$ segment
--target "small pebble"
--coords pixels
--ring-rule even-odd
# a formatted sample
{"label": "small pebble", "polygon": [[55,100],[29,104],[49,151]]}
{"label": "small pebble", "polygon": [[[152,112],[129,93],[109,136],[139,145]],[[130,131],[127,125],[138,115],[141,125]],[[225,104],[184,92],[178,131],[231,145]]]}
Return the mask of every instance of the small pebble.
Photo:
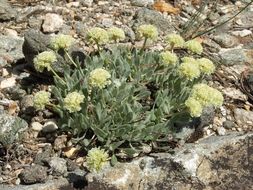
{"label": "small pebble", "polygon": [[52,170],[55,175],[63,175],[67,173],[67,161],[65,159],[57,157],[52,157],[49,163],[50,166]]}
{"label": "small pebble", "polygon": [[58,128],[57,124],[56,123],[52,121],[47,121],[49,122],[46,122],[43,126],[42,132],[46,133],[50,133],[55,132]]}
{"label": "small pebble", "polygon": [[16,77],[9,77],[11,78],[7,78],[1,81],[0,82],[0,89],[3,89],[13,87],[16,85]]}
{"label": "small pebble", "polygon": [[235,123],[229,120],[227,120],[223,122],[223,127],[227,129],[231,129],[235,127]]}
{"label": "small pebble", "polygon": [[35,131],[41,131],[43,129],[43,125],[38,122],[33,122],[31,125],[32,129]]}
{"label": "small pebble", "polygon": [[47,13],[45,16],[43,25],[42,26],[43,32],[45,32],[50,33],[59,31],[59,30],[63,25],[64,22],[61,16],[56,14],[51,13]]}
{"label": "small pebble", "polygon": [[218,135],[223,136],[226,134],[226,129],[223,127],[218,127],[217,130]]}

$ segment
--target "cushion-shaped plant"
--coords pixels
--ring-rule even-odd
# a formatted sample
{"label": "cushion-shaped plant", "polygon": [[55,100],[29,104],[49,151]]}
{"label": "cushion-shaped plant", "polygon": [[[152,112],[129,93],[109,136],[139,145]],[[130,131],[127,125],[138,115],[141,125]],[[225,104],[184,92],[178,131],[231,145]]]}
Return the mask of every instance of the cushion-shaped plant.
{"label": "cushion-shaped plant", "polygon": [[[173,132],[172,128],[175,122],[185,118],[189,120],[193,117],[200,117],[203,107],[212,105],[216,107],[221,106],[223,99],[222,94],[217,90],[206,85],[202,80],[204,75],[213,73],[214,66],[211,61],[203,58],[199,59],[187,55],[187,50],[183,55],[173,50],[160,52],[145,49],[145,41],[142,49],[138,49],[131,47],[122,47],[118,46],[112,49],[98,49],[99,53],[92,53],[86,57],[83,66],[71,60],[72,64],[67,64],[63,78],[55,77],[55,83],[52,89],[52,96],[57,104],[55,108],[60,117],[59,122],[62,130],[70,131],[74,137],[79,137],[84,146],[88,148],[98,146],[106,150],[110,154],[121,154],[132,156],[136,153],[141,152],[143,144],[147,143],[160,142]],[[89,39],[98,45],[105,43],[108,39],[108,35],[104,29],[96,28],[89,30]],[[144,25],[137,30],[145,38],[154,40],[158,34],[155,27],[148,25]],[[198,47],[194,42],[187,47],[196,53],[202,53],[202,46]],[[170,40],[175,45],[180,42],[181,45],[182,40],[178,38],[176,41]],[[90,161],[94,167],[98,167],[97,160]],[[110,31],[120,37],[124,37],[119,33]],[[91,152],[89,158],[93,158]],[[67,57],[71,59],[66,51]]]}

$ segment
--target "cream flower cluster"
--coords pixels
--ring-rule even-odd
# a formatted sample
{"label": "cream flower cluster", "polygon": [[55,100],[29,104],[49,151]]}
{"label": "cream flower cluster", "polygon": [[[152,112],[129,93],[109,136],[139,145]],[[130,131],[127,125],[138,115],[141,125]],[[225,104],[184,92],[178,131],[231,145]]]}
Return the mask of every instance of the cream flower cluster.
{"label": "cream flower cluster", "polygon": [[[214,72],[215,68],[215,66],[212,61],[206,58],[195,59],[192,57],[184,57],[181,59],[183,63],[179,66],[179,70],[182,77],[183,76],[191,80],[199,77],[201,73],[208,75],[212,74]],[[195,68],[195,73],[194,71]]]}
{"label": "cream flower cluster", "polygon": [[199,65],[200,71],[205,74],[209,75],[213,73],[215,70],[215,66],[212,61],[206,58],[199,58],[201,59],[197,59],[197,61]]}
{"label": "cream flower cluster", "polygon": [[202,108],[207,106],[211,106],[220,107],[223,103],[224,99],[221,92],[211,87],[206,84],[202,83],[201,83],[193,86],[192,93],[191,95],[185,103],[186,107],[188,107],[189,110],[191,115],[194,117],[199,117],[202,111],[202,109],[200,109],[200,104]]}
{"label": "cream flower cluster", "polygon": [[223,101],[223,97],[221,93],[217,90],[211,87],[206,84],[200,83],[202,84],[197,84],[193,86],[192,97],[199,101],[203,106],[214,105],[212,106],[218,107],[222,105]]}
{"label": "cream flower cluster", "polygon": [[51,64],[55,62],[56,60],[57,62],[57,59],[55,53],[52,51],[45,51],[41,53],[36,56],[33,61],[34,62],[34,66],[37,71],[42,73],[45,68],[46,68],[49,72],[51,68]]}
{"label": "cream flower cluster", "polygon": [[172,53],[168,51],[164,52],[163,51],[160,55],[160,56],[162,60],[163,64],[168,65],[176,65],[177,61],[178,63],[178,58],[176,54],[174,53]]}
{"label": "cream flower cluster", "polygon": [[99,148],[92,148],[89,152],[88,150],[88,154],[86,158],[87,163],[87,167],[90,171],[97,172],[101,170],[105,166],[108,164],[109,157],[108,153],[104,150]]}
{"label": "cream flower cluster", "polygon": [[171,47],[181,48],[184,47],[185,42],[184,40],[180,35],[176,34],[168,34],[165,38],[165,40],[169,45]]}
{"label": "cream flower cluster", "polygon": [[118,41],[116,42],[120,41],[123,41],[125,38],[125,34],[123,30],[117,27],[113,27],[109,28],[107,32],[108,32],[109,38],[111,41]]}
{"label": "cream flower cluster", "polygon": [[189,110],[191,116],[194,117],[200,117],[202,112],[203,108],[199,101],[198,101],[192,97],[190,97],[186,100],[185,104],[186,106]]}
{"label": "cream flower cluster", "polygon": [[185,57],[181,58],[182,62],[188,62],[192,64],[198,64],[196,59],[192,57]]}
{"label": "cream flower cluster", "polygon": [[94,28],[89,29],[87,33],[87,40],[91,43],[100,44],[98,45],[106,44],[109,40],[109,36],[106,30],[98,27],[94,27]]}
{"label": "cream flower cluster", "polygon": [[144,25],[139,26],[137,30],[137,31],[140,36],[141,37],[145,37],[143,38],[149,39],[153,41],[155,41],[158,37],[158,31],[156,27],[152,25],[148,24],[144,24]]}
{"label": "cream flower cluster", "polygon": [[64,108],[67,109],[70,113],[77,112],[81,110],[81,105],[79,104],[83,103],[84,99],[84,95],[81,94],[77,92],[72,92],[68,94],[67,95],[64,99]]}
{"label": "cream flower cluster", "polygon": [[200,70],[198,65],[193,62],[184,62],[180,64],[178,68],[179,75],[186,78],[187,79],[191,81],[194,79],[198,78],[200,75]]}
{"label": "cream flower cluster", "polygon": [[92,87],[97,87],[101,89],[106,87],[104,86],[111,84],[111,81],[109,79],[111,78],[111,74],[106,70],[102,68],[98,68],[92,71],[91,72],[89,78],[89,82]]}
{"label": "cream flower cluster", "polygon": [[69,35],[60,34],[58,35],[57,35],[51,39],[51,46],[54,50],[58,51],[56,50],[62,49],[66,50],[69,49],[69,48],[74,42],[75,41],[73,37]]}
{"label": "cream flower cluster", "polygon": [[195,39],[191,40],[190,40],[185,43],[185,47],[191,52],[193,53],[200,54],[203,52],[203,48],[200,42],[199,42]]}
{"label": "cream flower cluster", "polygon": [[34,95],[33,101],[34,105],[34,106],[36,110],[41,110],[45,108],[46,104],[48,104],[50,100],[50,93],[45,91],[40,91],[38,92]]}

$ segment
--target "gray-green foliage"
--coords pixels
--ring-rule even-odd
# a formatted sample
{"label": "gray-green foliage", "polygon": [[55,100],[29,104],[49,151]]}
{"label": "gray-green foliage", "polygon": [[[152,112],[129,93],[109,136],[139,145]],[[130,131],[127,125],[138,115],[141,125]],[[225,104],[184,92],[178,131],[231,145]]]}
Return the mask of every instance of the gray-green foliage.
{"label": "gray-green foliage", "polygon": [[[120,150],[130,155],[138,151],[143,144],[153,142],[167,136],[170,132],[174,120],[181,120],[182,116],[188,118],[188,114],[185,110],[184,102],[188,97],[192,86],[194,82],[185,80],[177,76],[176,67],[163,65],[160,59],[159,52],[146,51],[135,49],[117,47],[111,50],[103,50],[98,53],[87,56],[83,65],[77,64],[78,69],[71,69],[70,65],[65,65],[64,79],[66,83],[65,85],[56,79],[52,91],[59,104],[57,110],[60,115],[60,122],[64,130],[72,132],[74,136],[79,137],[85,146],[90,146],[99,145],[113,152],[117,152]],[[111,75],[111,84],[102,89],[89,87],[89,73],[96,68],[105,68]],[[68,93],[75,91],[81,92],[85,96],[85,100],[81,105],[81,112],[70,113],[64,109],[63,99]]]}

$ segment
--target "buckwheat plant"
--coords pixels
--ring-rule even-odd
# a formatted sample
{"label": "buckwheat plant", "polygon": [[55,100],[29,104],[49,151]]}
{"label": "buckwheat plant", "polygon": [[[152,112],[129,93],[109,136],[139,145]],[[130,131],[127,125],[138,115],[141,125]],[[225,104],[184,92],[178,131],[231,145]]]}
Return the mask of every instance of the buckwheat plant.
{"label": "buckwheat plant", "polygon": [[52,38],[51,43],[51,47],[55,50],[63,49],[66,50],[70,48],[70,47],[74,42],[75,41],[73,37],[69,35],[59,34]]}
{"label": "buckwheat plant", "polygon": [[86,36],[87,41],[91,44],[96,44],[99,50],[100,50],[100,46],[109,42],[109,37],[108,33],[105,29],[97,27],[96,27],[89,29]]}
{"label": "buckwheat plant", "polygon": [[156,27],[152,25],[148,24],[143,24],[145,25],[141,25],[137,28],[137,32],[139,36],[144,38],[143,48],[141,49],[144,49],[146,45],[147,41],[147,40],[156,41],[158,37],[158,31]]}
{"label": "buckwheat plant", "polygon": [[109,40],[116,42],[123,41],[125,39],[125,35],[124,31],[120,28],[116,27],[112,27],[108,29],[108,32]]}
{"label": "buckwheat plant", "polygon": [[185,46],[189,52],[195,53],[198,54],[202,54],[203,50],[203,48],[200,42],[199,42],[195,39],[191,40],[190,40],[185,43]]}
{"label": "buckwheat plant", "polygon": [[185,43],[184,39],[179,35],[177,34],[168,34],[165,39],[165,40],[168,44],[171,49],[176,48],[183,48]]}
{"label": "buckwheat plant", "polygon": [[50,101],[50,93],[45,91],[41,91],[37,92],[34,96],[33,103],[34,101],[34,107],[38,110],[46,109],[45,108],[45,107]]}
{"label": "buckwheat plant", "polygon": [[[144,46],[148,39],[154,42],[158,37],[158,31],[154,25],[140,25],[137,30],[138,34],[144,39],[143,48],[115,45],[117,46],[108,46],[109,40],[117,42],[124,39],[123,29],[113,28],[107,30],[100,28],[93,28],[89,29],[86,40],[92,45],[97,44],[99,49],[86,55],[83,65],[75,62],[75,67],[71,64],[66,64],[61,80],[55,75],[50,102],[54,103],[54,110],[59,116],[59,125],[63,131],[71,133],[76,142],[81,143],[88,152],[87,161],[89,169],[98,171],[110,159],[113,163],[118,157],[125,158],[132,157],[142,152],[148,147],[152,150],[165,149],[169,147],[168,141],[169,135],[175,133],[173,129],[178,121],[189,122],[192,118],[201,116],[203,108],[207,106],[213,106],[218,107],[222,105],[223,97],[219,91],[207,85],[204,77],[214,72],[215,67],[211,60],[201,56],[203,49],[202,44],[195,40],[186,42],[181,36],[174,34],[167,35],[165,41],[171,48],[160,51],[154,51]],[[58,47],[68,48],[69,42],[62,46],[56,40],[52,40],[52,47],[56,47],[54,53],[57,54]],[[41,68],[52,68],[43,62],[56,60],[53,56],[49,59],[35,59],[35,61],[42,60],[44,66]],[[43,108],[48,99],[44,98],[42,103],[37,103],[37,108]],[[69,56],[67,60],[72,63],[73,59]],[[104,50],[101,45],[107,46]]]}
{"label": "buckwheat plant", "polygon": [[89,170],[94,172],[98,172],[102,169],[107,165],[108,165],[109,156],[107,152],[105,150],[98,148],[92,148],[92,149],[88,151],[88,154],[86,159],[87,163],[87,166]]}

